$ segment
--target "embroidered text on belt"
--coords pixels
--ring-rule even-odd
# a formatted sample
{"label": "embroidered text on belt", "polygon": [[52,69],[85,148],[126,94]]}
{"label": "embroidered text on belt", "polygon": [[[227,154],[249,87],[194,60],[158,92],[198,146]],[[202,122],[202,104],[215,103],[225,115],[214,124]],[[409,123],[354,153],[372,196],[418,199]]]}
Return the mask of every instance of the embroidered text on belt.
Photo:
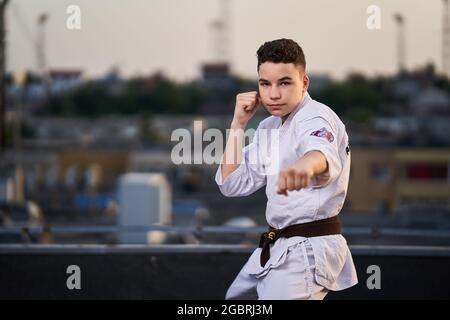
{"label": "embroidered text on belt", "polygon": [[282,229],[276,229],[270,226],[268,231],[262,234],[260,240],[259,247],[262,248],[260,261],[262,268],[270,258],[270,244],[275,243],[276,240],[281,237],[287,238],[295,236],[309,237],[326,236],[326,235],[341,234],[341,225],[337,216],[333,217],[289,226]]}

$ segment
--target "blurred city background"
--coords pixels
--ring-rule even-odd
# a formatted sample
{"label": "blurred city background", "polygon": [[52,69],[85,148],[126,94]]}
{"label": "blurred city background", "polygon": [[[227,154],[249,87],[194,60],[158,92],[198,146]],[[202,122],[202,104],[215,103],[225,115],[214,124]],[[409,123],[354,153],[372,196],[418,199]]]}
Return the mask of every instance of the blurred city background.
{"label": "blurred city background", "polygon": [[[348,1],[341,3],[325,0],[310,2],[285,0],[275,1],[196,0],[192,1],[78,1],[80,29],[70,29],[66,22],[78,12],[65,10],[73,3],[66,1],[2,0],[0,7],[0,89],[0,244],[257,244],[259,232],[266,228],[264,188],[249,197],[225,198],[213,182],[217,164],[173,164],[170,151],[179,141],[171,141],[172,131],[181,128],[194,132],[194,121],[202,121],[202,130],[217,128],[224,132],[230,124],[236,93],[257,89],[256,50],[265,41],[283,37],[295,39],[304,48],[310,80],[310,93],[313,98],[330,106],[346,124],[352,151],[352,164],[348,195],[340,216],[349,245],[446,246],[450,244],[450,99],[450,13],[447,1]],[[367,9],[372,5],[379,7],[379,28],[371,28],[367,22],[377,11]],[[248,126],[255,127],[268,114],[261,108]]]}

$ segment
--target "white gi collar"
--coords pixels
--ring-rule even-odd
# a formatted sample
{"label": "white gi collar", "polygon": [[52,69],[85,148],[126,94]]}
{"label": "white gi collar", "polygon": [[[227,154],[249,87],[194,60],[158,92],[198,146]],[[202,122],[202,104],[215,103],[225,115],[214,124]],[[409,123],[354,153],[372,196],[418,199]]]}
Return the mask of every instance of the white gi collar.
{"label": "white gi collar", "polygon": [[308,92],[305,92],[305,93],[302,100],[296,108],[290,113],[288,117],[283,124],[282,119],[282,117],[278,117],[279,119],[279,127],[280,129],[285,128],[287,127],[292,119],[299,110],[303,108],[310,100],[311,102],[311,98]]}

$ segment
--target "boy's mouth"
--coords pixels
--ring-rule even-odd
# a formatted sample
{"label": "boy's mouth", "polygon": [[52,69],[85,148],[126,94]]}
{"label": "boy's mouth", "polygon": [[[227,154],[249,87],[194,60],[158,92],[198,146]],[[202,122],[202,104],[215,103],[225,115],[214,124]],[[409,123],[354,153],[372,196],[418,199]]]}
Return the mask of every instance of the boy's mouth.
{"label": "boy's mouth", "polygon": [[268,104],[268,106],[272,109],[282,109],[280,108],[286,104]]}

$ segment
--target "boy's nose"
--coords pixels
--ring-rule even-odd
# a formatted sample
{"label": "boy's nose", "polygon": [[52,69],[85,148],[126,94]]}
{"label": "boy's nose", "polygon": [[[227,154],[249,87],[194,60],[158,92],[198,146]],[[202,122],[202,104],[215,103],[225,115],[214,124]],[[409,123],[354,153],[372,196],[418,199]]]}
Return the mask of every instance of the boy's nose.
{"label": "boy's nose", "polygon": [[276,100],[280,98],[280,92],[276,87],[272,87],[270,91],[270,97],[272,100]]}

